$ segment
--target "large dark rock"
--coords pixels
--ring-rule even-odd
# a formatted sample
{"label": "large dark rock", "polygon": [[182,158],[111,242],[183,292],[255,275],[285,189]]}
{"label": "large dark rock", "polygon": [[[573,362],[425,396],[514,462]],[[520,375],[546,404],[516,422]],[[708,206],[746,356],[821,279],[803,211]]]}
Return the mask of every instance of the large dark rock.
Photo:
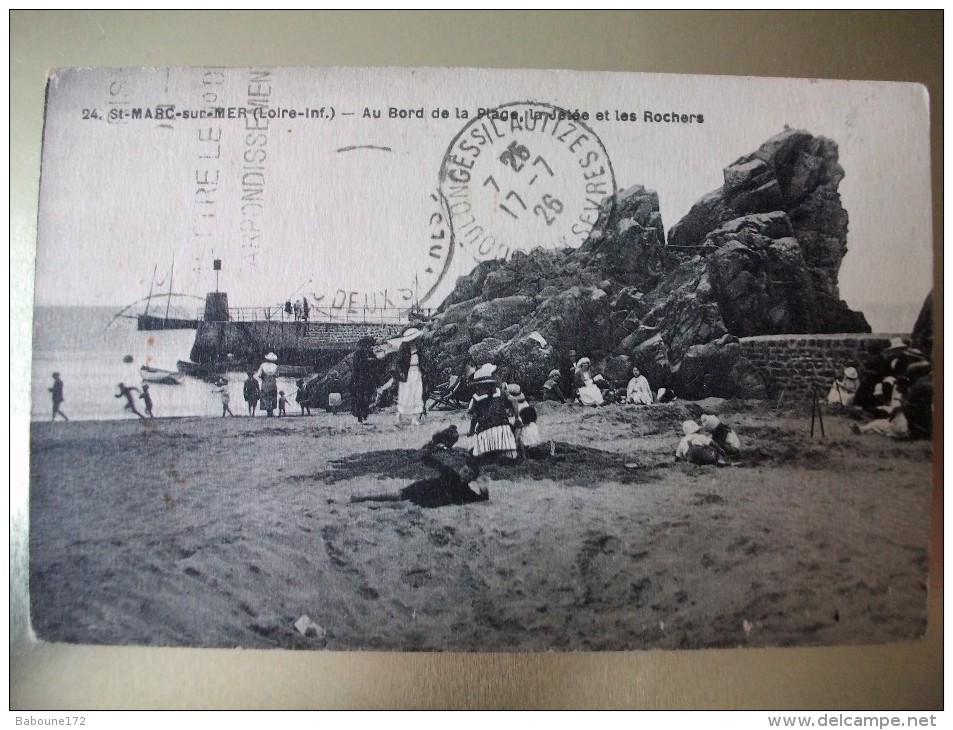
{"label": "large dark rock", "polygon": [[466,324],[469,329],[472,342],[478,342],[486,337],[499,336],[502,331],[513,325],[517,325],[528,315],[535,310],[536,305],[532,297],[517,295],[482,301],[471,309],[467,317]]}
{"label": "large dark rock", "polygon": [[694,399],[712,396],[727,398],[760,399],[767,397],[767,388],[758,370],[744,355],[740,343],[730,334],[712,342],[692,346],[681,361],[675,373],[674,382],[675,391],[680,397]]}
{"label": "large dark rock", "polygon": [[[696,253],[722,256],[711,266],[719,275],[714,280],[730,331],[738,335],[816,332],[823,333],[871,331],[862,314],[850,310],[838,295],[838,273],[846,248],[848,218],[837,189],[845,171],[839,166],[836,142],[801,131],[788,129],[765,142],[756,152],[741,158],[724,170],[724,186],[703,197],[669,232],[668,245],[683,258]],[[763,311],[764,317],[750,316]]]}

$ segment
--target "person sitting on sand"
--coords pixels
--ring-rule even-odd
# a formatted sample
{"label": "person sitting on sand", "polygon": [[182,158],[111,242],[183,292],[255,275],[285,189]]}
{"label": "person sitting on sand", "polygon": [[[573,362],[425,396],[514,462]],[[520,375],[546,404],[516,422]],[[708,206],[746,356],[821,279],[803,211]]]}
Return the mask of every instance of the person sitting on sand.
{"label": "person sitting on sand", "polygon": [[710,465],[724,465],[721,451],[709,436],[701,433],[699,424],[694,421],[689,420],[682,423],[684,436],[676,448],[675,455],[676,459],[685,460],[693,464]]}
{"label": "person sitting on sand", "polygon": [[255,416],[258,403],[261,396],[261,388],[259,383],[255,376],[254,371],[247,371],[247,378],[244,382],[243,387],[243,397],[247,404],[248,414],[251,418]]}
{"label": "person sitting on sand", "polygon": [[904,411],[905,395],[905,379],[893,386],[895,379],[889,375],[884,382],[891,381],[891,402],[881,410],[881,416],[863,426],[853,422],[850,427],[855,434],[875,434],[888,436],[895,439],[908,439],[911,434],[908,420]]}
{"label": "person sitting on sand", "polygon": [[432,436],[430,442],[423,448],[436,450],[443,449],[452,449],[459,439],[459,433],[456,425],[451,425],[437,432]]}
{"label": "person sitting on sand", "polygon": [[827,396],[827,402],[832,405],[838,405],[843,408],[848,408],[853,406],[856,395],[860,385],[860,380],[858,372],[855,367],[847,366],[843,372],[843,379],[834,381],[830,390]]}
{"label": "person sitting on sand", "polygon": [[591,360],[587,357],[583,357],[576,363],[575,384],[576,398],[580,404],[590,406],[598,406],[604,404],[604,397],[602,392],[598,386],[594,381],[591,372]]}
{"label": "person sitting on sand", "polygon": [[124,406],[124,410],[128,410],[134,413],[141,419],[146,418],[137,410],[133,394],[133,391],[140,392],[138,388],[126,386],[121,382],[118,385],[119,392],[114,396],[117,398],[125,398],[126,402]]}
{"label": "person sitting on sand", "polygon": [[143,400],[145,413],[149,418],[154,418],[153,409],[153,402],[149,390],[148,384],[143,384],[142,388],[142,392],[139,397],[140,400]]}
{"label": "person sitting on sand", "polygon": [[853,432],[860,435],[873,434],[888,436],[895,439],[902,440],[909,438],[910,434],[909,424],[905,415],[902,410],[898,410],[889,418],[880,418],[863,425],[853,422],[850,424]]}
{"label": "person sitting on sand", "polygon": [[474,392],[468,408],[471,418],[471,435],[475,435],[475,441],[472,451],[474,458],[495,454],[514,459],[518,456],[517,444],[509,417],[518,415],[512,403],[504,394],[500,384],[494,375],[496,368],[493,364],[486,364],[476,371],[473,382]]}
{"label": "person sitting on sand", "polygon": [[725,454],[729,456],[739,456],[741,448],[741,443],[739,437],[729,426],[716,416],[711,414],[703,414],[700,419],[700,428],[699,432],[710,437],[715,445]]}
{"label": "person sitting on sand", "polygon": [[481,487],[475,492],[470,486],[471,482],[479,476],[479,466],[475,459],[469,458],[461,466],[454,468],[436,456],[447,448],[432,441],[423,449],[422,462],[438,470],[439,476],[416,481],[396,492],[366,495],[351,495],[350,499],[351,503],[369,501],[409,501],[421,507],[432,508],[486,501],[490,498],[487,487]]}
{"label": "person sitting on sand", "polygon": [[632,372],[633,376],[628,383],[626,390],[625,404],[650,405],[653,403],[653,392],[646,377],[642,375],[638,367],[633,367]]}
{"label": "person sitting on sand", "polygon": [[565,398],[563,394],[563,388],[561,382],[561,376],[558,369],[552,369],[549,374],[543,386],[543,400],[552,401],[556,401],[561,403],[565,402]]}

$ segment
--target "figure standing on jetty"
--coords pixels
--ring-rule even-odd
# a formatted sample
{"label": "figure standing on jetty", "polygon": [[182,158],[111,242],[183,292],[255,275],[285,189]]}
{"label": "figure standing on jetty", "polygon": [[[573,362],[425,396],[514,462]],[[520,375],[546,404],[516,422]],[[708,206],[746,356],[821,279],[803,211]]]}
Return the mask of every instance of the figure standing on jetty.
{"label": "figure standing on jetty", "polygon": [[51,421],[55,421],[56,416],[60,415],[65,421],[69,421],[68,417],[61,411],[61,406],[64,401],[64,385],[59,372],[52,372],[53,382],[53,386],[47,390],[52,394],[52,417]]}
{"label": "figure standing on jetty", "polygon": [[352,356],[351,371],[352,414],[356,416],[359,423],[365,423],[370,413],[370,407],[375,395],[377,371],[377,359],[372,349],[375,343],[374,339],[369,336],[364,336],[359,339],[357,349]]}
{"label": "figure standing on jetty", "polygon": [[142,419],[146,418],[137,410],[135,402],[135,396],[133,396],[133,391],[140,392],[138,388],[129,386],[125,386],[121,381],[118,385],[119,392],[115,396],[115,398],[126,398],[126,403],[124,406],[124,410],[128,410],[135,414],[138,418]]}
{"label": "figure standing on jetty", "polygon": [[261,386],[260,403],[262,410],[266,411],[268,417],[273,417],[277,406],[278,398],[277,375],[278,367],[277,363],[278,359],[276,353],[270,352],[265,356],[265,361],[260,367],[258,375],[261,380]]}
{"label": "figure standing on jetty", "polygon": [[253,371],[247,371],[247,378],[244,382],[243,387],[243,397],[247,404],[248,416],[255,417],[258,402],[261,396],[261,388],[255,376]]}
{"label": "figure standing on jetty", "polygon": [[138,398],[143,401],[145,413],[149,418],[154,418],[153,409],[153,404],[148,384],[143,384],[142,388],[142,392]]}
{"label": "figure standing on jetty", "polygon": [[425,380],[426,364],[424,351],[419,341],[422,331],[412,326],[403,333],[402,342],[394,360],[394,378],[398,383],[398,397],[396,423],[399,427],[404,417],[410,417],[413,425],[417,426],[425,412],[425,402],[426,384]]}

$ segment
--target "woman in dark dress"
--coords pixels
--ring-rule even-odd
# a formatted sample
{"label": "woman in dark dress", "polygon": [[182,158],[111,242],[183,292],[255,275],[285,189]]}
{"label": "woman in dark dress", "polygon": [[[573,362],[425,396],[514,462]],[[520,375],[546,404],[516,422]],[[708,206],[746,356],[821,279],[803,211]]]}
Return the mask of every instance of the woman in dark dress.
{"label": "woman in dark dress", "polygon": [[416,481],[396,492],[367,495],[351,495],[350,502],[377,501],[410,501],[422,507],[432,508],[453,505],[458,505],[489,500],[487,487],[481,487],[477,493],[469,485],[479,474],[479,466],[471,459],[456,469],[438,458],[436,455],[447,448],[433,441],[423,449],[422,461],[439,472],[439,476]]}
{"label": "woman in dark dress", "polygon": [[351,378],[352,412],[360,424],[366,422],[370,412],[370,407],[376,393],[377,363],[377,358],[372,349],[375,343],[374,339],[369,336],[364,336],[358,342],[358,349],[353,353],[351,367]]}
{"label": "woman in dark dress", "polygon": [[519,423],[519,418],[515,407],[510,399],[504,395],[501,385],[494,375],[496,368],[490,363],[476,370],[473,383],[474,392],[468,410],[471,415],[471,431],[475,437],[472,451],[473,457],[483,457],[496,454],[512,459],[518,458],[518,450],[512,423]]}

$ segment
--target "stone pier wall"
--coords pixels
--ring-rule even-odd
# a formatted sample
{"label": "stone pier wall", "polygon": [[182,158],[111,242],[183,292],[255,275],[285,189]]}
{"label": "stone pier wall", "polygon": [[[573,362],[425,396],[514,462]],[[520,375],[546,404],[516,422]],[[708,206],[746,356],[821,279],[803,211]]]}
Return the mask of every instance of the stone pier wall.
{"label": "stone pier wall", "polygon": [[276,352],[281,364],[298,365],[332,364],[336,359],[353,350],[359,338],[368,334],[379,342],[399,335],[408,324],[300,322],[274,321],[257,321],[251,322],[229,321],[225,322],[200,322],[190,357],[195,362],[205,363],[223,361],[230,352],[239,362],[259,362],[268,351]]}
{"label": "stone pier wall", "polygon": [[850,365],[860,370],[866,360],[886,347],[892,337],[905,337],[909,335],[876,333],[872,334],[799,335],[776,335],[741,338],[740,342],[746,356],[762,373],[771,398],[789,400],[810,400],[812,387],[816,388],[819,396],[825,396],[833,380],[842,376],[843,369]]}

